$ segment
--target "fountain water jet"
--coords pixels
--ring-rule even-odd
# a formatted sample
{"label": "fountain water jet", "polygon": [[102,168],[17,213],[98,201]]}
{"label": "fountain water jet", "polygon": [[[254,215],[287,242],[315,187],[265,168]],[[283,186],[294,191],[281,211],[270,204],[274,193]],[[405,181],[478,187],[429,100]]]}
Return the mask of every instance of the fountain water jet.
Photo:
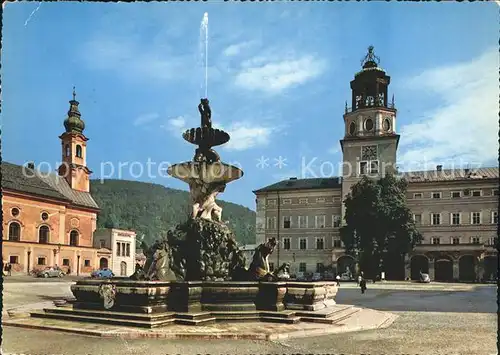
{"label": "fountain water jet", "polygon": [[200,64],[204,65],[205,79],[204,83],[205,87],[205,93],[204,97],[208,97],[208,14],[209,13],[205,12],[200,25],[200,50],[202,61],[205,62]]}

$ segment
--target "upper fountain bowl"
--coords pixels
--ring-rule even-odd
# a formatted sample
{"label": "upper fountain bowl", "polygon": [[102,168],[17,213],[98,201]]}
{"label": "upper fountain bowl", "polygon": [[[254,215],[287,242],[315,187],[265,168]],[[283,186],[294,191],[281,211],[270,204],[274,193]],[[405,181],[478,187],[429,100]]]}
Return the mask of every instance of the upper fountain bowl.
{"label": "upper fountain bowl", "polygon": [[189,183],[193,180],[198,180],[207,183],[228,183],[243,177],[243,171],[237,167],[221,162],[217,162],[209,164],[189,161],[189,162],[180,163],[170,166],[167,171],[169,175],[185,182]]}
{"label": "upper fountain bowl", "polygon": [[212,147],[216,146],[221,145],[228,142],[230,139],[230,135],[222,130],[205,127],[201,128],[199,127],[197,128],[193,128],[186,130],[183,134],[183,138],[187,141],[193,144],[200,146]]}

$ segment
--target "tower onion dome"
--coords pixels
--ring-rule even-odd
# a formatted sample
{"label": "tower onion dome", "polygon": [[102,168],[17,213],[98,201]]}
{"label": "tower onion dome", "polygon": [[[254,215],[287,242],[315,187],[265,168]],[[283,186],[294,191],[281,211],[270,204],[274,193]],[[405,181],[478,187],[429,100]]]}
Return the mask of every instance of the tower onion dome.
{"label": "tower onion dome", "polygon": [[82,133],[85,127],[85,123],[81,118],[81,114],[78,108],[79,103],[76,99],[75,87],[73,87],[73,100],[69,101],[70,104],[70,108],[68,112],[68,117],[64,120],[64,125],[66,132],[71,133]]}

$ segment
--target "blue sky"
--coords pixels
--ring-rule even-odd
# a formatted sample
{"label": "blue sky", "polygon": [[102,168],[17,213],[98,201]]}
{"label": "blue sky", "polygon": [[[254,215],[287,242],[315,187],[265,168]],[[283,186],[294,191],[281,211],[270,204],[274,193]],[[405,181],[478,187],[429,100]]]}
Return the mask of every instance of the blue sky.
{"label": "blue sky", "polygon": [[[253,190],[292,176],[303,177],[303,166],[313,161],[307,177],[321,176],[321,167],[328,161],[336,168],[342,160],[339,143],[344,131],[342,117],[346,100],[350,100],[349,82],[357,71],[369,45],[373,45],[381,65],[391,77],[390,95],[394,94],[398,112],[396,128],[401,135],[398,157],[402,170],[421,170],[439,164],[477,164],[496,167],[498,120],[498,6],[494,3],[419,3],[382,2],[360,3],[130,3],[23,3],[8,3],[4,10],[2,65],[2,151],[4,160],[20,164],[30,161],[45,162],[55,171],[61,155],[59,138],[75,84],[88,139],[87,162],[95,178],[105,175],[117,178],[156,182],[170,187],[188,189],[182,182],[161,175],[157,166],[162,162],[175,163],[192,159],[194,147],[181,139],[181,130],[199,125],[198,103],[205,90],[200,45],[200,23],[205,11],[209,17],[208,72],[208,95],[212,108],[214,125],[229,132],[233,139],[218,150],[225,162],[241,166],[245,173],[243,178],[229,185],[222,198],[254,208]],[[268,158],[269,167],[259,168],[256,161],[261,157]],[[323,175],[339,175],[337,170],[323,169]],[[279,156],[286,159],[281,167],[274,165]],[[147,160],[152,162],[151,174],[147,174]]]}

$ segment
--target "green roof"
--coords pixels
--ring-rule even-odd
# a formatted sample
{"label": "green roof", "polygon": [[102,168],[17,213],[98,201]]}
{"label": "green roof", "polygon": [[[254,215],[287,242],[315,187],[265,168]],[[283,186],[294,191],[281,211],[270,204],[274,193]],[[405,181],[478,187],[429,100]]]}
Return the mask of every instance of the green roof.
{"label": "green roof", "polygon": [[254,193],[269,192],[280,191],[295,190],[316,189],[320,189],[341,188],[341,178],[337,177],[332,177],[330,178],[314,178],[300,179],[292,178],[285,180],[279,182],[259,189],[254,191]]}

